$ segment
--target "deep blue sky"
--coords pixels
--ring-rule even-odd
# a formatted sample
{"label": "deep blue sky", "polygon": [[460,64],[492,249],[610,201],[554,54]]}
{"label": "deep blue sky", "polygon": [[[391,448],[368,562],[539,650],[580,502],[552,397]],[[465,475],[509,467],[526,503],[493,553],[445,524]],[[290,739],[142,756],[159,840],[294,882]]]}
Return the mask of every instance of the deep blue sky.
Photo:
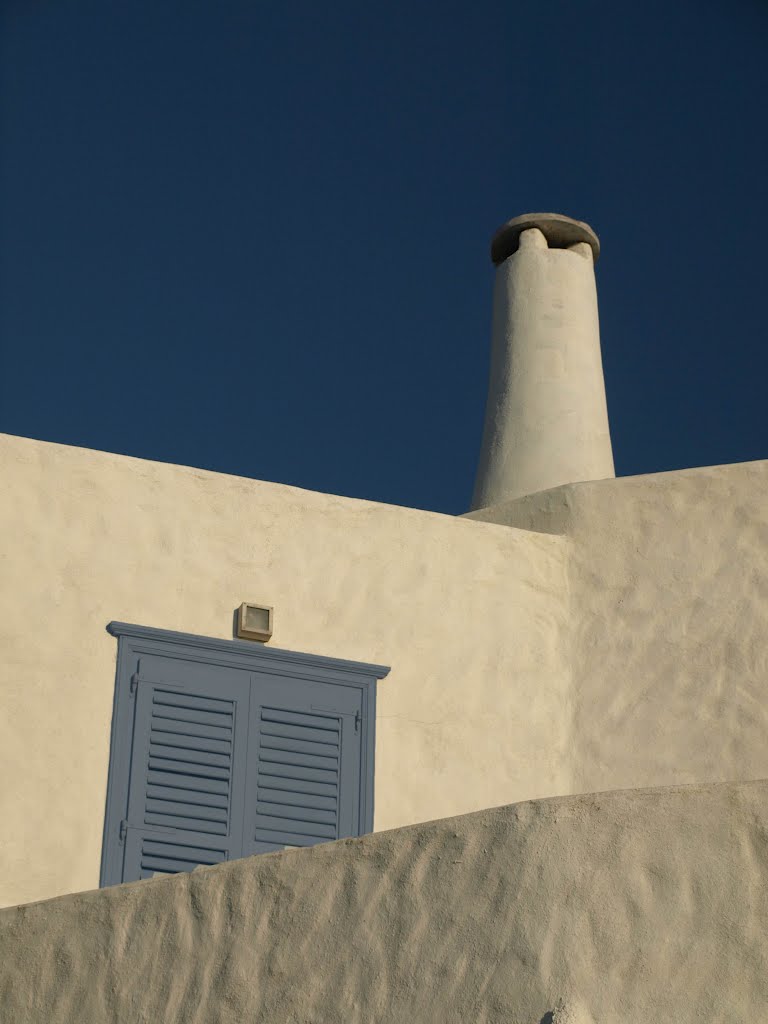
{"label": "deep blue sky", "polygon": [[480,442],[487,382],[492,271],[487,244],[498,223],[524,211],[555,210],[586,220],[600,233],[603,252],[598,268],[604,362],[617,473],[621,475],[768,457],[768,333],[765,326],[768,204],[768,4],[761,0],[635,2],[321,3],[3,0],[0,129],[0,431],[453,513],[468,508]]}

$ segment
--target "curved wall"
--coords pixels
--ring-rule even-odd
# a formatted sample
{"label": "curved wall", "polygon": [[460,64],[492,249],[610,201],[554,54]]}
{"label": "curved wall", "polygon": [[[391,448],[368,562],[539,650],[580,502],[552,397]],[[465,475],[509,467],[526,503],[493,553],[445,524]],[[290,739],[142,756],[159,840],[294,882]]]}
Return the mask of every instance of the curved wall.
{"label": "curved wall", "polygon": [[17,1024],[122,1024],[129,1021],[182,1021],[186,1024],[280,1024],[305,1020],[327,1024],[397,1024],[439,1021],[448,1024],[702,1024],[763,1021],[768,1003],[768,938],[768,782],[746,784],[616,792],[519,804],[303,850],[253,857],[180,876],[131,884],[0,912],[0,990],[7,1019]]}

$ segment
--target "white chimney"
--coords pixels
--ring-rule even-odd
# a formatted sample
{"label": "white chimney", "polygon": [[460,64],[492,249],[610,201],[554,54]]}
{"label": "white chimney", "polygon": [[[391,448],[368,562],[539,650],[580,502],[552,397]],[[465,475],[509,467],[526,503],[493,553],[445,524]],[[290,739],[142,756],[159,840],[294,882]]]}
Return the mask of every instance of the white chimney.
{"label": "white chimney", "polygon": [[566,483],[615,477],[601,357],[594,263],[599,254],[599,239],[587,224],[556,214],[528,214],[510,220],[493,237],[490,254],[497,269],[494,292],[490,379],[481,454],[472,506],[473,510]]}

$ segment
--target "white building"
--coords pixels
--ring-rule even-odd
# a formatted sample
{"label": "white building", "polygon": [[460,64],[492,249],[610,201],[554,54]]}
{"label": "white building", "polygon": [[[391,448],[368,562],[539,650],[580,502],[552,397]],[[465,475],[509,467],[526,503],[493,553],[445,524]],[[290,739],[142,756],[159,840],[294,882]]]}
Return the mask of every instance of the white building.
{"label": "white building", "polygon": [[[765,788],[738,785],[768,776],[768,461],[614,479],[603,382],[593,267],[599,242],[588,226],[549,214],[510,221],[496,236],[492,375],[474,511],[458,518],[15,437],[0,438],[2,469],[2,816],[0,899],[5,907],[223,861],[237,864],[0,913],[14,1021],[165,1020],[510,1020],[662,1020],[743,1020],[768,998],[764,929],[754,917],[767,870]],[[241,857],[550,797],[568,798],[270,858]],[[273,607],[273,635],[267,644],[234,638],[233,616],[244,601]],[[277,890],[316,908],[284,950]],[[252,965],[260,984],[222,975],[204,935]],[[511,923],[511,886],[527,895],[507,945],[482,950],[495,921]],[[568,896],[570,870],[611,881],[611,894]],[[257,924],[230,898],[233,885],[273,907]],[[321,950],[333,919],[343,970]],[[470,849],[473,879],[449,875]],[[644,944],[649,929],[667,946],[651,955]],[[459,908],[440,935],[444,900]],[[557,926],[542,908],[557,889]],[[327,882],[334,907],[311,903]],[[433,993],[431,1018],[414,970]],[[412,920],[401,916],[421,899],[429,908]],[[722,893],[743,931],[720,911]],[[686,1003],[674,987],[674,977],[687,979]],[[717,1003],[724,982],[740,989]],[[166,918],[135,909],[165,906]],[[363,893],[345,902],[356,877]],[[152,962],[145,984],[134,972]],[[488,957],[502,965],[491,980]],[[464,981],[456,990],[449,962]]]}

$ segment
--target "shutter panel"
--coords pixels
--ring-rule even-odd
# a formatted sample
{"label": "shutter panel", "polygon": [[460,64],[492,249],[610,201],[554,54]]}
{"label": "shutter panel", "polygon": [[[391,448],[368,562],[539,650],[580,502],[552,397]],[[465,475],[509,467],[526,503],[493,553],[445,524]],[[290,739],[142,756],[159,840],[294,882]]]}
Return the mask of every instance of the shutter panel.
{"label": "shutter panel", "polygon": [[255,676],[251,702],[246,797],[244,855],[295,846],[308,846],[360,833],[360,748],[359,719],[362,697],[356,688],[324,683],[312,683]]}
{"label": "shutter panel", "polygon": [[[123,882],[179,872],[241,856],[243,806],[250,684],[248,674],[214,667],[192,673],[187,665],[169,663],[167,683],[141,675],[137,689],[125,849]],[[161,659],[153,659],[153,676]]]}
{"label": "shutter panel", "polygon": [[376,680],[387,674],[387,668],[115,622],[107,627],[119,644],[100,885],[107,885],[168,874],[288,846],[306,846],[371,830],[373,822],[373,762]]}
{"label": "shutter panel", "polygon": [[219,863],[230,858],[228,849],[210,845],[206,847],[196,846],[190,841],[182,843],[172,841],[166,836],[129,829],[126,838],[125,863],[131,869],[122,881],[130,881],[164,876],[193,870],[197,867]]}

